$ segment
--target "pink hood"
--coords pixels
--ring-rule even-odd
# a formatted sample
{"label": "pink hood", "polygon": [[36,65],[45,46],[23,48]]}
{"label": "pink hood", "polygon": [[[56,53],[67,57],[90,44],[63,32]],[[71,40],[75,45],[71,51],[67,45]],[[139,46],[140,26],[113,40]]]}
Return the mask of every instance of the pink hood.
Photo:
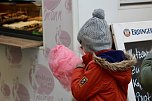
{"label": "pink hood", "polygon": [[49,66],[53,74],[59,81],[64,88],[69,91],[71,87],[70,88],[71,82],[71,77],[73,70],[76,66],[76,65],[81,63],[82,61],[73,51],[63,45],[56,45],[55,47],[50,50],[49,55]]}

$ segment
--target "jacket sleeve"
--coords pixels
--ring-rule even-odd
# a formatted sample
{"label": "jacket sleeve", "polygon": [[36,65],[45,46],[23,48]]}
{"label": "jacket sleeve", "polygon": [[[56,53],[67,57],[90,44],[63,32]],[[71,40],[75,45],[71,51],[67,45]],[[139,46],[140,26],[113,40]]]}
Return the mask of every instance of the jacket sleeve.
{"label": "jacket sleeve", "polygon": [[95,91],[92,91],[94,87],[96,87],[97,84],[99,84],[99,82],[102,77],[101,78],[101,73],[102,69],[100,67],[99,68],[97,64],[93,63],[92,63],[87,66],[88,68],[87,72],[85,69],[81,68],[76,68],[73,73],[72,77],[72,81],[71,86],[72,93],[76,100],[81,101],[83,101],[88,100],[86,99],[95,93]]}

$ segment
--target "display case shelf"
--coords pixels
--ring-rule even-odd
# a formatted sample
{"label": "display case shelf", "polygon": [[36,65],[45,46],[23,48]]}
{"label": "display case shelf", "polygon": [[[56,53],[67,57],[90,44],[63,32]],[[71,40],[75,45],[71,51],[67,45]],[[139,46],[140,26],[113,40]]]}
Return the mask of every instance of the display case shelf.
{"label": "display case shelf", "polygon": [[0,15],[0,35],[2,36],[11,37],[15,37],[21,39],[37,41],[43,41],[43,34],[42,23],[41,6],[38,6],[32,2],[35,2],[35,0],[0,0],[0,10],[1,8]]}
{"label": "display case shelf", "polygon": [[35,2],[35,0],[0,0],[0,3],[3,3],[1,2],[6,3],[24,3]]}
{"label": "display case shelf", "polygon": [[9,45],[10,46],[19,47],[23,49],[26,48],[38,47],[43,45],[43,42],[41,41],[32,40],[20,38],[7,36],[1,35],[0,36],[0,44],[3,45]]}
{"label": "display case shelf", "polygon": [[[39,41],[42,41],[43,40],[43,36],[41,35],[35,35],[33,32],[20,30],[11,29],[3,27],[0,27],[0,35],[10,36],[15,37],[27,39]],[[41,34],[42,34],[42,33],[41,32]]]}

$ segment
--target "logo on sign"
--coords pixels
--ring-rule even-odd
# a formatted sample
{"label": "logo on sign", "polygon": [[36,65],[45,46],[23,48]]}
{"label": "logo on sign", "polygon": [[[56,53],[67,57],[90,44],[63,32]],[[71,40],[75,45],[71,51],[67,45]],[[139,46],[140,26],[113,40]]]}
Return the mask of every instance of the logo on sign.
{"label": "logo on sign", "polygon": [[132,35],[136,35],[145,34],[152,34],[152,28],[141,28],[139,29],[131,29]]}
{"label": "logo on sign", "polygon": [[137,29],[133,28],[135,29],[124,29],[123,32],[126,37],[128,37],[132,34],[133,35],[137,35],[148,34],[152,34],[152,28],[143,28]]}
{"label": "logo on sign", "polygon": [[129,29],[124,29],[124,31],[123,32],[126,37],[129,37],[131,33]]}

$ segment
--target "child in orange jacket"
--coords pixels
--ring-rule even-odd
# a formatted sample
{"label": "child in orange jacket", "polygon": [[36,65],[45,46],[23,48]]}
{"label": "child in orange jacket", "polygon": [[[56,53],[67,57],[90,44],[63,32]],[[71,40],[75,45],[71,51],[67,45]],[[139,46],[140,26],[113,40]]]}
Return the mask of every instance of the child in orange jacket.
{"label": "child in orange jacket", "polygon": [[76,67],[72,75],[72,80],[71,87],[72,93],[74,97],[77,101],[126,101],[127,99],[128,84],[130,83],[132,74],[131,73],[131,68],[136,62],[136,60],[131,56],[127,54],[120,50],[112,50],[112,36],[106,21],[105,22],[105,18],[104,11],[101,9],[95,9],[93,13],[93,17],[88,20],[82,27],[79,32],[77,38],[79,42],[81,45],[81,47],[85,54],[82,56],[83,62],[82,64],[77,65],[77,69]]}

